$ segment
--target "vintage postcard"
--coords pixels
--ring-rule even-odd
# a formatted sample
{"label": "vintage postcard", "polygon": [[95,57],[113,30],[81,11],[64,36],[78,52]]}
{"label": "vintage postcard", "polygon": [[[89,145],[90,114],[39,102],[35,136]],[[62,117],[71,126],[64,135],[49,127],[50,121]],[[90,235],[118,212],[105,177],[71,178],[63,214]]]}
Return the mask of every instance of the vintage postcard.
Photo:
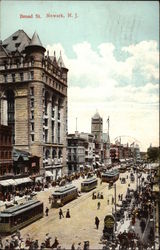
{"label": "vintage postcard", "polygon": [[0,249],[85,249],[160,249],[160,235],[159,222],[160,218],[159,175],[159,162],[160,158],[159,143],[159,1],[89,1],[1,0],[0,5]]}

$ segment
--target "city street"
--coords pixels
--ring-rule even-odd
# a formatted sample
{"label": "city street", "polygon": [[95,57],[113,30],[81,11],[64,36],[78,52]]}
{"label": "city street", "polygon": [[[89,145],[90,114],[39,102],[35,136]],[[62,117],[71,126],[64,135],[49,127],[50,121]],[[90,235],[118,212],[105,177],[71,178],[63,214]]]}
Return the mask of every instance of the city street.
{"label": "city street", "polygon": [[[26,238],[28,233],[34,239],[38,239],[40,243],[45,240],[46,233],[49,233],[49,236],[52,237],[52,243],[57,236],[59,242],[61,246],[66,248],[70,248],[73,242],[77,245],[80,241],[83,245],[83,242],[89,240],[91,249],[101,249],[103,244],[99,243],[103,233],[104,222],[104,218],[108,213],[112,213],[114,210],[114,205],[111,205],[112,195],[114,198],[114,188],[108,189],[108,184],[104,183],[100,184],[100,179],[99,179],[97,188],[93,191],[99,192],[103,192],[104,199],[98,199],[92,200],[92,191],[83,194],[75,200],[65,205],[62,209],[64,213],[69,209],[70,209],[71,218],[65,218],[59,219],[59,214],[58,216],[59,209],[53,208],[49,210],[49,217],[44,216],[43,218],[28,226],[21,230],[22,237]],[[117,192],[117,204],[121,204],[118,200],[118,195],[122,193],[124,198],[125,196],[130,178],[126,179],[126,184],[120,184],[120,178],[124,177],[129,176],[128,172],[120,175],[119,180],[116,182]],[[44,202],[44,211],[46,206],[50,208],[50,206],[48,198],[52,193],[55,188],[51,188],[37,194],[37,199]],[[97,231],[95,224],[95,216],[99,216],[100,222],[99,228]],[[80,184],[83,179],[81,178],[71,183],[75,185],[80,189]],[[135,190],[136,184],[136,179],[135,182],[130,184],[130,188]],[[97,204],[99,200],[101,204],[100,210],[97,209]],[[108,203],[108,198],[109,200],[109,206]]]}

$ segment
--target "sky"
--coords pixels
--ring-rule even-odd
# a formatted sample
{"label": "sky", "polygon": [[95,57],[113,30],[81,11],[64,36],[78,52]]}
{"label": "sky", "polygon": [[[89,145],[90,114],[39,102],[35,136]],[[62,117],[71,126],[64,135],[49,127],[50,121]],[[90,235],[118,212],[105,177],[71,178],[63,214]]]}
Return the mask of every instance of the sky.
{"label": "sky", "polygon": [[[107,118],[110,117],[110,133],[111,143],[117,137],[121,136],[123,141],[130,139],[129,143],[135,140],[139,143],[141,150],[145,151],[150,145],[155,146],[159,146],[159,33],[159,5],[158,1],[42,1],[20,1],[13,1],[1,0],[1,28],[0,39],[3,40],[19,29],[23,29],[31,38],[35,30],[39,34],[42,44],[49,50],[49,54],[53,55],[54,49],[58,58],[61,50],[65,66],[69,69],[68,76],[68,132],[73,133],[76,129],[76,117],[78,132],[91,132],[91,119],[97,110],[103,119],[103,132],[107,132]],[[33,15],[33,18],[20,18],[20,15]],[[55,15],[58,17],[47,17],[47,14],[51,16]]]}

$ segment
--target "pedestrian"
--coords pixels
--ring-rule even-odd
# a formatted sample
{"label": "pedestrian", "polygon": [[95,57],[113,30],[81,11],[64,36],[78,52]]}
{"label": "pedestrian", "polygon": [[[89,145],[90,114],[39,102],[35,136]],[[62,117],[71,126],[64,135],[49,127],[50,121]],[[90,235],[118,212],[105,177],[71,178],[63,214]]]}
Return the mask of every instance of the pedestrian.
{"label": "pedestrian", "polygon": [[74,242],[71,246],[71,250],[77,250],[75,248],[75,244]]}
{"label": "pedestrian", "polygon": [[45,212],[47,217],[48,215],[49,210],[47,206]]}
{"label": "pedestrian", "polygon": [[52,248],[57,248],[58,244],[59,246],[59,242],[56,236],[55,239],[55,240],[52,246]]}
{"label": "pedestrian", "polygon": [[120,199],[121,197],[119,193],[118,197],[120,201]]}
{"label": "pedestrian", "polygon": [[61,208],[59,211],[59,218],[60,220],[62,216],[64,218],[63,212]]}
{"label": "pedestrian", "polygon": [[121,202],[123,199],[123,194],[121,194]]}
{"label": "pedestrian", "polygon": [[5,248],[3,249],[8,250],[10,249],[10,246],[9,239],[6,239],[5,244]]}
{"label": "pedestrian", "polygon": [[49,204],[51,204],[52,198],[50,195],[48,199],[49,199]]}
{"label": "pedestrian", "polygon": [[78,245],[77,250],[82,250],[81,243],[78,243]]}
{"label": "pedestrian", "polygon": [[95,224],[97,229],[98,229],[100,221],[98,217],[96,215],[95,220]]}
{"label": "pedestrian", "polygon": [[97,204],[97,209],[101,209],[100,208],[101,203],[99,201]]}
{"label": "pedestrian", "polygon": [[70,218],[71,216],[70,217],[70,213],[69,209],[67,209],[66,216],[66,218]]}
{"label": "pedestrian", "polygon": [[108,197],[107,203],[109,206],[109,199]]}

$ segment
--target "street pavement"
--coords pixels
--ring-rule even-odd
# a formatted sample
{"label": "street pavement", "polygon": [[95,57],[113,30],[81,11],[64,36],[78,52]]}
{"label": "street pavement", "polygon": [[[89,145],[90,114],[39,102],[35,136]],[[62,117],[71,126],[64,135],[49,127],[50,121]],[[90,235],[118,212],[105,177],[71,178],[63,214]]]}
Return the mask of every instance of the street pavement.
{"label": "street pavement", "polygon": [[[108,184],[104,183],[100,184],[100,179],[98,179],[98,185],[96,189],[87,193],[82,193],[81,197],[79,197],[71,202],[62,207],[65,216],[66,209],[70,209],[71,218],[65,218],[59,219],[59,214],[58,216],[59,209],[53,208],[49,209],[49,217],[44,216],[43,218],[35,222],[21,230],[21,234],[23,238],[26,238],[28,232],[33,239],[38,239],[40,243],[45,240],[46,233],[50,233],[49,234],[52,238],[51,242],[53,242],[55,237],[57,237],[60,244],[63,247],[70,249],[73,242],[74,242],[76,247],[80,241],[83,245],[83,242],[89,240],[91,249],[102,249],[103,245],[102,245],[100,240],[103,234],[104,223],[104,219],[106,215],[114,210],[114,205],[111,204],[112,196],[114,197],[114,188],[108,189]],[[121,174],[119,180],[116,182],[117,192],[117,204],[122,203],[118,199],[118,195],[122,193],[124,198],[125,196],[129,182],[130,184],[130,189],[136,189],[136,180],[134,183],[130,183],[130,178],[126,179],[126,184],[121,184],[120,178],[124,177],[129,176],[128,172],[125,173]],[[38,193],[37,194],[37,199],[44,202],[44,210],[46,206],[50,208],[50,206],[48,198],[52,193],[55,188],[50,188]],[[100,199],[92,200],[92,191],[103,192],[104,199]],[[99,216],[100,222],[99,229],[97,230],[94,223],[95,221],[95,216]],[[72,184],[77,186],[80,190],[80,185],[83,179],[82,178],[73,181]],[[129,221],[122,225],[118,225],[118,231],[120,231],[127,227],[128,229]],[[99,200],[101,204],[100,210],[97,209],[97,204]],[[109,200],[109,206],[108,203],[108,198]]]}

